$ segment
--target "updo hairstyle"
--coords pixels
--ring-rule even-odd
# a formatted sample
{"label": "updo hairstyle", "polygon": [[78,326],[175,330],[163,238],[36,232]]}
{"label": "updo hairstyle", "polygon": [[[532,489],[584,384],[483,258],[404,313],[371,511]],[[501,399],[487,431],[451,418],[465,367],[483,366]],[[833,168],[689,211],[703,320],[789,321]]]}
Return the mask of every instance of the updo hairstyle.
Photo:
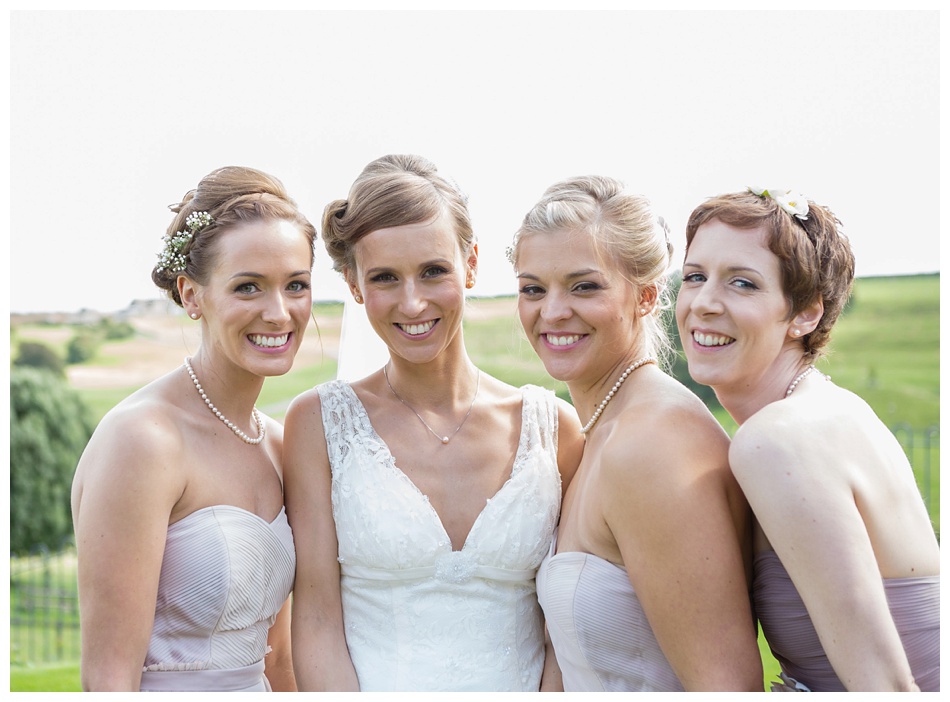
{"label": "updo hairstyle", "polygon": [[823,314],[816,328],[801,339],[805,359],[812,363],[824,353],[833,326],[851,294],[855,270],[855,260],[848,240],[837,217],[827,208],[810,201],[806,220],[802,220],[785,211],[775,199],[745,191],[712,197],[694,209],[688,221],[686,231],[687,251],[700,226],[713,220],[741,229],[766,228],[769,250],[779,258],[783,291],[788,301],[788,321],[819,299],[823,305]]}
{"label": "updo hairstyle", "polygon": [[668,226],[646,197],[627,192],[623,183],[613,178],[601,176],[583,176],[558,182],[547,189],[538,203],[527,213],[509,249],[511,261],[517,271],[519,246],[524,237],[558,231],[585,233],[591,237],[600,264],[618,271],[637,290],[650,286],[656,286],[657,298],[652,313],[640,317],[646,352],[668,361],[673,347],[661,318],[661,312],[669,307],[668,276],[672,252]]}
{"label": "updo hairstyle", "polygon": [[336,271],[355,270],[354,247],[365,236],[380,229],[429,222],[446,212],[451,218],[461,251],[467,254],[474,242],[474,234],[467,206],[467,198],[452,181],[438,174],[436,166],[425,158],[414,155],[387,155],[373,161],[366,166],[351,187],[346,200],[334,200],[325,207],[322,222],[322,239]]}
{"label": "updo hairstyle", "polygon": [[200,180],[198,187],[185,193],[180,203],[168,206],[176,215],[167,230],[167,236],[188,231],[186,220],[192,213],[208,212],[213,222],[200,228],[179,251],[186,261],[184,270],[171,270],[160,263],[153,268],[152,279],[177,305],[183,306],[177,288],[178,275],[185,275],[200,284],[205,284],[214,262],[215,244],[219,234],[231,227],[254,222],[287,221],[297,226],[311,242],[311,267],[313,263],[313,248],[316,235],[316,229],[301,212],[278,179],[254,168],[229,166],[215,170]]}

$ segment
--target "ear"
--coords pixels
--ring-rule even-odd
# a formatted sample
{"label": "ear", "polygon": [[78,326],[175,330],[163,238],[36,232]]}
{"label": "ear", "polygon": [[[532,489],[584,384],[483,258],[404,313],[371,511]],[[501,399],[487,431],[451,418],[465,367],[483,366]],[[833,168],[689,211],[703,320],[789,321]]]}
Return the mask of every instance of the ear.
{"label": "ear", "polygon": [[342,272],[352,295],[355,301],[359,304],[363,304],[363,298],[358,284],[355,280],[355,273],[348,267],[344,267]]}
{"label": "ear", "polygon": [[818,298],[816,300],[794,316],[790,323],[789,330],[789,335],[795,338],[801,338],[814,331],[820,321],[824,311],[822,299]]}
{"label": "ear", "polygon": [[474,286],[478,265],[478,246],[476,242],[472,246],[469,252],[466,262],[467,271],[466,276],[466,287],[470,288]]}
{"label": "ear", "polygon": [[193,319],[198,319],[201,313],[199,301],[199,291],[196,283],[186,276],[180,274],[177,279],[177,290],[185,312]]}
{"label": "ear", "polygon": [[638,305],[641,316],[646,316],[650,314],[654,311],[658,300],[659,292],[657,285],[653,284],[644,287],[640,289],[640,297]]}

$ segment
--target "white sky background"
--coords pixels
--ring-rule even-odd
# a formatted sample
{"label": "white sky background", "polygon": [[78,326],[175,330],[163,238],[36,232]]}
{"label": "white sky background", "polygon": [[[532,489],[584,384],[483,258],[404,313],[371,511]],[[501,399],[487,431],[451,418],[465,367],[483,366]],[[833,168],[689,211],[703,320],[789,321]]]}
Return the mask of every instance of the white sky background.
{"label": "white sky background", "polygon": [[[843,221],[855,251],[859,276],[939,271],[939,12],[925,12],[338,12],[13,12],[10,17],[10,311],[121,310],[133,300],[158,298],[149,276],[171,215],[167,208],[215,167],[249,165],[277,175],[317,227],[324,204],[345,194],[365,164],[384,153],[411,152],[430,158],[468,193],[481,254],[476,295],[510,294],[517,290],[504,250],[521,219],[549,184],[566,177],[591,173],[615,176],[651,198],[672,227],[676,267],[682,261],[685,219],[705,197],[754,185],[791,187],[832,208]],[[346,291],[319,244],[313,291],[316,299],[343,299]]]}

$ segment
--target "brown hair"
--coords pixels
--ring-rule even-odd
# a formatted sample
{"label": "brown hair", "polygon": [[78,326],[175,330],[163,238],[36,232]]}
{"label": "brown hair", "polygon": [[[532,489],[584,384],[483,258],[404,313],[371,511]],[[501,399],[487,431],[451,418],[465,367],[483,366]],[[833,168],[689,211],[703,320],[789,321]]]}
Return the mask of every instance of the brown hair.
{"label": "brown hair", "polygon": [[804,357],[812,362],[818,358],[829,341],[830,331],[851,294],[855,267],[854,257],[840,221],[829,209],[809,201],[807,218],[802,220],[785,211],[774,198],[757,196],[749,191],[714,196],[694,209],[688,220],[686,231],[687,251],[700,226],[714,219],[740,229],[766,228],[769,248],[779,259],[783,288],[789,307],[787,319],[791,319],[819,299],[823,305],[823,314],[816,328],[802,338]]}
{"label": "brown hair", "polygon": [[322,222],[322,239],[337,271],[354,268],[353,248],[359,240],[376,230],[426,222],[448,212],[453,221],[461,250],[466,253],[474,242],[474,234],[467,207],[467,198],[454,183],[438,174],[436,166],[425,158],[414,155],[387,155],[375,160],[366,166],[351,187],[347,200],[334,200],[325,207]]}
{"label": "brown hair", "polygon": [[658,312],[669,306],[667,290],[667,272],[670,266],[672,251],[667,224],[655,211],[649,198],[628,192],[621,181],[605,176],[583,176],[560,181],[547,189],[538,203],[528,212],[514,238],[509,255],[516,268],[519,245],[524,236],[562,230],[584,232],[591,236],[598,256],[606,263],[615,266],[628,281],[638,289],[654,285],[657,290],[657,299],[653,314],[641,317],[646,351],[666,357],[672,353],[672,345]]}
{"label": "brown hair", "polygon": [[274,177],[253,168],[229,166],[217,169],[203,178],[195,189],[188,191],[179,203],[168,206],[176,215],[167,230],[167,236],[172,237],[178,232],[188,231],[186,220],[191,213],[206,212],[212,217],[212,223],[200,228],[180,250],[186,261],[184,270],[174,271],[157,264],[152,272],[152,281],[178,305],[182,305],[177,286],[178,275],[184,275],[199,283],[205,283],[213,263],[215,243],[220,233],[231,227],[252,222],[283,220],[296,225],[309,238],[311,247],[311,266],[313,262],[313,246],[316,235],[316,229],[299,210],[294,200],[290,198],[281,182]]}

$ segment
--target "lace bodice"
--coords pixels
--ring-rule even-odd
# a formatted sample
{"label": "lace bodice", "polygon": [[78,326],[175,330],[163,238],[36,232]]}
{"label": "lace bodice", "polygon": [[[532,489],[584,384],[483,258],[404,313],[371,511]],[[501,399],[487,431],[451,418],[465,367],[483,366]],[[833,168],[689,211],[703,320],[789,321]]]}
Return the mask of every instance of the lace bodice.
{"label": "lace bodice", "polygon": [[159,583],[155,620],[145,662],[145,671],[191,671],[241,668],[262,661],[266,650],[268,631],[291,590],[295,574],[295,554],[292,534],[283,508],[271,523],[250,512],[234,506],[220,505],[198,510],[169,526]]}
{"label": "lace bodice", "polygon": [[556,458],[557,409],[552,392],[533,386],[522,387],[523,408],[520,440],[510,478],[486,504],[460,550],[455,552],[435,509],[397,465],[391,452],[374,430],[363,405],[347,382],[336,381],[320,386],[323,418],[332,471],[332,504],[338,539],[344,618],[348,647],[363,690],[538,690],[543,659],[543,626],[535,592],[535,574],[548,548],[560,505],[560,480]]}

